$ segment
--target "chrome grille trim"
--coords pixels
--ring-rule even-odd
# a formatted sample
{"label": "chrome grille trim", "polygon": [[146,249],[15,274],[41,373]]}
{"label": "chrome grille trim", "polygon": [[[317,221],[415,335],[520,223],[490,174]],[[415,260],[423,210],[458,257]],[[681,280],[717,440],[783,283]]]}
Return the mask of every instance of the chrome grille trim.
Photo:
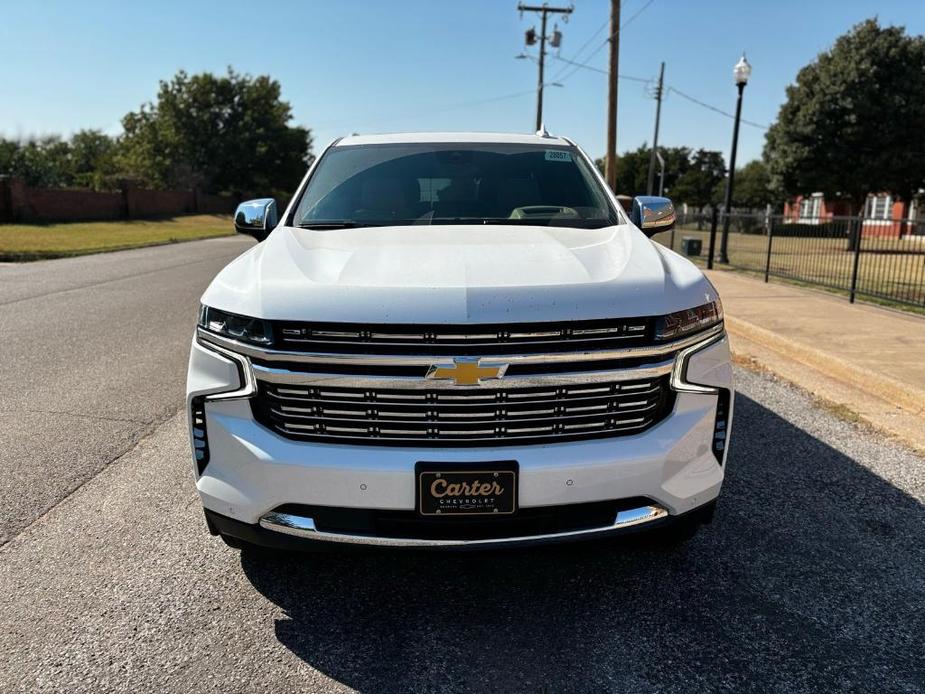
{"label": "chrome grille trim", "polygon": [[[257,380],[276,384],[335,387],[384,388],[413,391],[430,390],[460,391],[460,387],[451,381],[428,380],[412,377],[375,376],[296,371],[253,364],[252,369]],[[622,369],[522,376],[512,375],[491,383],[491,390],[515,390],[527,387],[540,386],[553,387],[558,386],[630,381],[661,376],[671,372],[675,360],[669,359],[652,365]],[[494,396],[474,394],[457,396],[467,401],[483,397],[488,400]],[[414,393],[408,393],[402,397],[412,400],[416,397]],[[523,397],[523,394],[512,393],[511,397]]]}
{"label": "chrome grille trim", "polygon": [[611,318],[571,321],[531,322],[508,325],[503,323],[477,324],[419,324],[339,323],[281,320],[268,320],[277,339],[276,348],[286,350],[356,354],[372,353],[415,354],[424,343],[446,355],[450,351],[473,350],[479,354],[496,352],[505,354],[546,349],[553,351],[580,351],[584,349],[617,345],[628,340],[639,344],[652,332],[656,317]]}
{"label": "chrome grille trim", "polygon": [[589,388],[582,382],[550,388],[548,384],[522,387],[520,391],[480,387],[451,390],[433,388],[417,392],[417,399],[408,400],[407,392],[391,384],[375,388],[351,386],[336,390],[327,385],[285,386],[258,379],[259,393],[253,402],[256,419],[270,429],[290,438],[335,443],[340,442],[373,445],[411,444],[436,446],[521,444],[525,442],[553,442],[600,436],[617,436],[638,433],[659,422],[669,411],[673,400],[669,386],[670,364],[643,382],[612,381]]}
{"label": "chrome grille trim", "polygon": [[[407,366],[428,367],[437,362],[446,361],[446,355],[429,355],[355,354],[304,352],[265,349],[218,335],[197,327],[199,339],[261,361],[315,364],[329,364],[359,366]],[[706,339],[723,333],[723,324],[721,323],[705,331],[667,343],[605,350],[588,350],[573,352],[529,353],[506,355],[486,355],[480,357],[480,363],[487,366],[502,364],[563,364],[579,362],[673,356],[677,351],[699,343]],[[415,344],[424,352],[428,344]]]}

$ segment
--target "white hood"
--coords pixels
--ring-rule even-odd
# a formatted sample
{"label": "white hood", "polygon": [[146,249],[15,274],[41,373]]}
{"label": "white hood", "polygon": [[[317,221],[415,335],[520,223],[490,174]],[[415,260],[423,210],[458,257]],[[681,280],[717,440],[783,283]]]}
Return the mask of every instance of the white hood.
{"label": "white hood", "polygon": [[222,310],[261,318],[333,322],[458,324],[463,323],[512,323],[658,315],[698,305],[717,298],[715,290],[691,262],[653,242],[631,225],[592,229],[489,225],[410,226],[335,230],[309,230],[280,226],[262,243],[244,253],[220,272],[203,296],[203,303]]}

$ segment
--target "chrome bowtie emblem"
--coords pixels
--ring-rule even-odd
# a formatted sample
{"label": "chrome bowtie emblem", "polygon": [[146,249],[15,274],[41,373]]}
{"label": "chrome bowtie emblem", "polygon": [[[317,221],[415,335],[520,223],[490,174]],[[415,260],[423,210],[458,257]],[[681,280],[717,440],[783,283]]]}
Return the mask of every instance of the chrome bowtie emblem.
{"label": "chrome bowtie emblem", "polygon": [[508,364],[498,364],[482,365],[478,359],[464,359],[458,358],[453,360],[453,364],[435,364],[431,365],[426,375],[426,379],[445,380],[453,380],[457,386],[479,385],[483,379],[501,379],[505,374]]}

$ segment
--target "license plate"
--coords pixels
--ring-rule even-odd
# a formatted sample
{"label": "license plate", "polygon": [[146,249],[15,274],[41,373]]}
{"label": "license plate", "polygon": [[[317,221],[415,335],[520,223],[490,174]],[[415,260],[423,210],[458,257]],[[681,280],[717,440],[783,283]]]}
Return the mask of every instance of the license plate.
{"label": "license plate", "polygon": [[517,508],[517,463],[513,461],[470,464],[418,463],[416,467],[417,487],[416,494],[418,511],[423,516],[476,515],[491,515],[514,514]]}

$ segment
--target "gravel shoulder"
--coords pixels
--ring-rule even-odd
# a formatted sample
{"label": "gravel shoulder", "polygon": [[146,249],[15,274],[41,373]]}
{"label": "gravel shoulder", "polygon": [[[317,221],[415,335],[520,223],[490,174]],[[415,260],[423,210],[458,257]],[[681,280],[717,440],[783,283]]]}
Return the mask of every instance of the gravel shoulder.
{"label": "gravel shoulder", "polygon": [[531,691],[922,691],[925,680],[925,545],[925,459],[819,408],[799,390],[764,375],[737,370],[740,388],[727,483],[715,522],[682,549],[672,551],[635,544],[595,544],[488,554],[422,554],[418,553],[291,555],[234,552],[206,534],[194,488],[182,415],[167,418],[126,453],[0,549],[0,691],[368,691],[372,692]]}

